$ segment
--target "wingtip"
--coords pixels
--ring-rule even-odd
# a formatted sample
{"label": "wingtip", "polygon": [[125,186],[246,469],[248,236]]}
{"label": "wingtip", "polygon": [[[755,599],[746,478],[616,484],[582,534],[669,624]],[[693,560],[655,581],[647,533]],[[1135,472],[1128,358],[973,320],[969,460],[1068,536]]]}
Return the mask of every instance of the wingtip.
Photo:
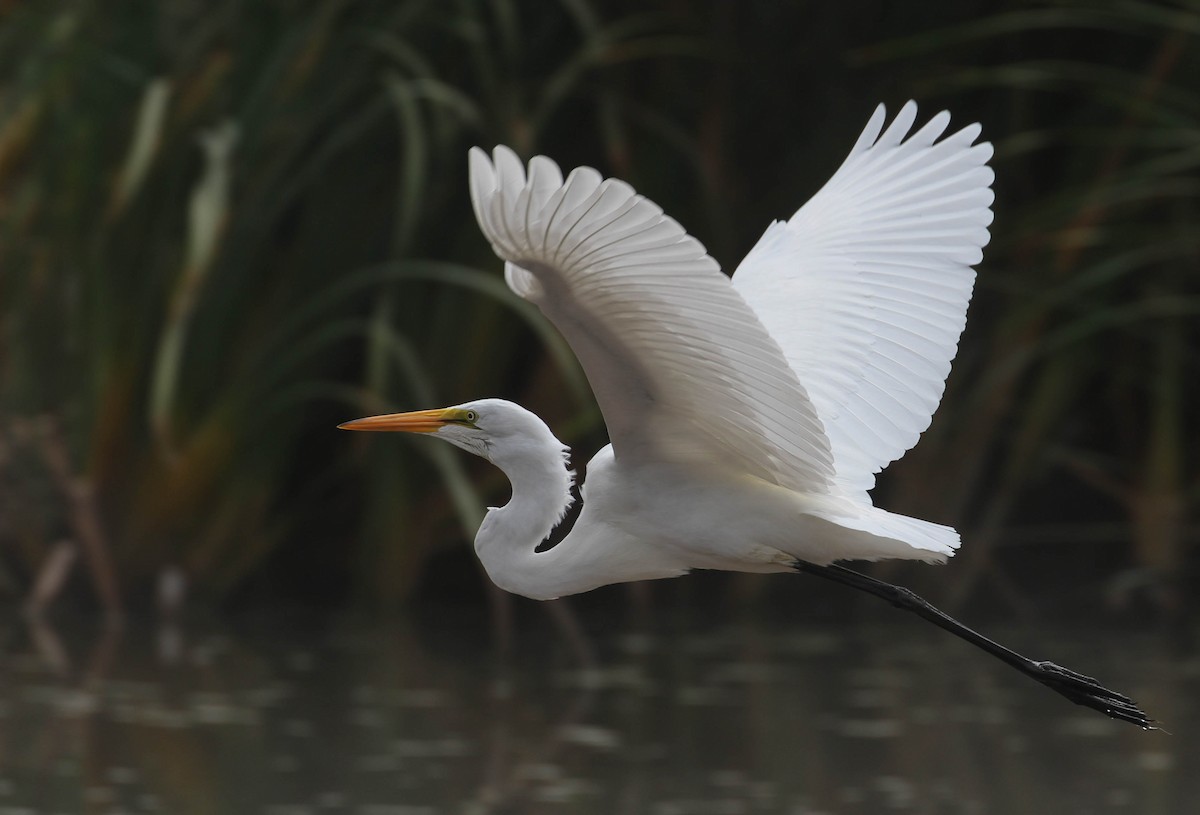
{"label": "wingtip", "polygon": [[935,140],[945,133],[951,122],[952,116],[949,110],[943,109],[935,114],[926,124],[921,131],[928,131],[933,134],[931,141]]}
{"label": "wingtip", "polygon": [[850,151],[851,157],[867,149],[873,145],[882,131],[883,125],[886,119],[887,111],[886,105],[881,102],[875,108],[867,123]]}
{"label": "wingtip", "polygon": [[882,102],[877,105],[863,130],[851,150],[849,155],[854,155],[872,147],[881,142],[898,143],[907,135],[916,119],[918,106],[915,100],[909,99],[903,104],[885,131],[884,126],[887,120],[887,106]]}
{"label": "wingtip", "polygon": [[492,155],[493,160],[497,165],[502,161],[511,161],[520,162],[519,158],[515,150],[504,144],[498,144],[493,148]]}
{"label": "wingtip", "polygon": [[974,122],[962,128],[960,132],[965,140],[972,145],[982,132],[982,125],[978,122]]}
{"label": "wingtip", "polygon": [[477,174],[485,171],[490,175],[493,170],[493,165],[490,157],[486,151],[478,146],[472,146],[468,152],[468,168],[472,178]]}
{"label": "wingtip", "polygon": [[529,161],[528,177],[530,187],[540,191],[548,191],[562,186],[563,178],[561,170],[556,162],[542,155],[536,155]]}
{"label": "wingtip", "polygon": [[526,185],[525,167],[515,151],[505,145],[497,145],[493,151],[493,162],[497,176],[499,190],[506,194],[516,195]]}
{"label": "wingtip", "polygon": [[915,101],[909,100],[903,105],[887,128],[879,138],[876,144],[893,146],[900,143],[909,133],[916,120],[918,107]]}
{"label": "wingtip", "polygon": [[485,217],[487,199],[495,192],[496,186],[495,170],[487,153],[477,146],[473,146],[468,152],[469,191],[472,204],[477,220],[486,233],[487,222]]}

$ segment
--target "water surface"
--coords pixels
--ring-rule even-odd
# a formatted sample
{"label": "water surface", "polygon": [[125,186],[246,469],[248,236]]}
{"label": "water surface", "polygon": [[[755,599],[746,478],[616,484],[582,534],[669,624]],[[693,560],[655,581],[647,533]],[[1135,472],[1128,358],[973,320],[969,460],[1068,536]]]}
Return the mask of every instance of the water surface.
{"label": "water surface", "polygon": [[1021,651],[1092,673],[1143,703],[1173,734],[1148,733],[1076,707],[966,645],[883,607],[872,624],[790,624],[773,618],[697,624],[684,615],[655,615],[649,625],[619,614],[586,616],[579,636],[531,605],[522,609],[508,655],[498,656],[483,613],[427,612],[385,623],[281,614],[238,621],[129,626],[118,636],[85,623],[31,626],[10,622],[0,674],[0,813],[217,813],[411,815],[450,813],[615,813],[631,815],[740,815],[744,813],[1192,813],[1200,799],[1199,660],[1180,655],[1151,631],[994,629],[987,632]]}

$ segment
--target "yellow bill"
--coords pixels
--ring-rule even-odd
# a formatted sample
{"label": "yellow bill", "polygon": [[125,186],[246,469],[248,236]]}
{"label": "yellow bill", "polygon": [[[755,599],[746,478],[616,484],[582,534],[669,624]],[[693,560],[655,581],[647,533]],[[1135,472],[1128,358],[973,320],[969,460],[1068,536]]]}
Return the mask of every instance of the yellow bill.
{"label": "yellow bill", "polygon": [[402,413],[379,415],[349,421],[338,425],[339,429],[363,431],[389,431],[431,433],[450,423],[459,423],[463,421],[457,414],[464,412],[455,409],[436,409]]}

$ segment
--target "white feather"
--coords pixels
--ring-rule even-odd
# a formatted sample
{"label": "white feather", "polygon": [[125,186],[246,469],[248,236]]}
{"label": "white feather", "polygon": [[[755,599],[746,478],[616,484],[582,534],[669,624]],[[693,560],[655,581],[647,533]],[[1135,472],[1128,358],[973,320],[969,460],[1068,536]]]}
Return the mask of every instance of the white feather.
{"label": "white feather", "polygon": [[480,149],[471,150],[471,193],[481,227],[506,266],[506,278],[515,292],[537,304],[565,337],[582,363],[603,413],[618,459],[722,463],[731,469],[789,489],[825,493],[833,474],[829,445],[810,400],[775,343],[702,246],[657,207],[626,184],[581,167],[555,189],[552,182],[562,178],[553,162],[539,156],[531,162],[528,183],[513,152],[498,146],[491,163]]}
{"label": "white feather", "polygon": [[[941,112],[910,136],[917,109],[910,102],[889,125],[881,105],[832,180],[788,221],[772,224],[730,281],[682,227],[626,184],[581,167],[564,177],[552,160],[536,156],[526,169],[508,147],[497,147],[491,160],[478,148],[470,154],[471,196],[481,228],[504,263],[506,280],[515,293],[538,305],[568,341],[584,368],[606,420],[613,448],[584,526],[563,542],[567,552],[601,527],[607,540],[641,539],[666,559],[653,564],[657,574],[680,567],[778,569],[794,557],[817,563],[846,558],[906,557],[938,561],[952,554],[960,542],[954,529],[874,509],[867,494],[876,472],[914,445],[938,405],[960,333],[991,215],[990,145],[972,145],[980,130],[975,125],[943,138],[950,116]],[[525,559],[490,548],[485,562],[527,593],[536,591]],[[496,517],[483,540],[522,537],[498,532],[523,513],[513,509]],[[592,574],[571,587],[617,579],[593,554]],[[641,575],[634,548],[612,561]]]}
{"label": "white feather", "polygon": [[732,282],[779,345],[809,395],[830,439],[837,482],[857,496],[874,485],[874,474],[912,447],[929,424],[940,399],[964,323],[975,275],[971,265],[979,262],[990,233],[993,171],[985,165],[993,152],[987,142],[972,146],[980,131],[974,124],[939,141],[950,120],[944,111],[905,139],[916,118],[916,105],[910,101],[881,135],[886,112],[879,106],[840,169],[787,223],[773,223],[735,272]]}

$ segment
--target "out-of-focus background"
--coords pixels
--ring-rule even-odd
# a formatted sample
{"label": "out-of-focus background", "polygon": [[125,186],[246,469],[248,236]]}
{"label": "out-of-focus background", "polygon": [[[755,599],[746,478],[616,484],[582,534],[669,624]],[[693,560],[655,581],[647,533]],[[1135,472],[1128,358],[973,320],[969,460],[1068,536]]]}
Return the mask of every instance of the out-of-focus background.
{"label": "out-of-focus background", "polygon": [[[6,3],[0,22],[0,434],[0,579],[10,595],[25,595],[61,541],[107,549],[106,565],[128,604],[169,568],[215,603],[272,597],[387,606],[405,602],[441,567],[465,569],[479,507],[505,500],[503,477],[482,463],[395,438],[347,437],[332,426],[367,412],[437,406],[493,394],[520,401],[545,416],[583,461],[604,442],[604,428],[576,366],[546,326],[503,289],[500,267],[475,226],[464,184],[467,147],[499,143],[621,177],[664,206],[731,269],[772,219],[789,216],[836,168],[876,104],[919,100],[923,117],[948,107],[960,125],[979,120],[996,149],[996,222],[945,401],[917,449],[885,473],[875,498],[889,508],[960,526],[967,543],[953,571],[960,587],[984,581],[1008,548],[1021,550],[1010,568],[1114,578],[1093,588],[1160,600],[1185,593],[1195,556],[1200,440],[1197,432],[1200,72],[1194,48],[1200,10],[1153,3],[729,4],[694,2],[165,2]],[[452,588],[478,592],[478,575]]]}
{"label": "out-of-focus background", "polygon": [[[708,575],[632,588],[614,587],[550,610],[490,590],[469,548],[482,508],[507,499],[503,475],[459,451],[413,439],[336,432],[336,423],[370,413],[446,405],[481,396],[509,397],[542,414],[583,464],[605,441],[603,423],[568,348],[504,286],[500,266],[475,226],[466,190],[466,149],[500,143],[620,177],[666,209],[731,270],[772,219],[788,217],[837,167],[877,103],[920,102],[922,120],[946,107],[960,126],[977,120],[996,149],[996,219],[946,397],[918,448],[884,473],[874,498],[886,508],[958,526],[966,544],[947,568],[882,564],[874,573],[912,585],[956,613],[1022,621],[1025,643],[1048,620],[1084,621],[1101,661],[1139,652],[1137,641],[1182,631],[1183,650],[1149,656],[1190,677],[1200,483],[1200,320],[1200,9],[1193,1],[1051,0],[1041,2],[827,3],[552,0],[157,0],[0,0],[0,597],[30,676],[90,676],[79,665],[112,665],[111,651],[69,643],[66,619],[203,615],[214,626],[203,659],[240,640],[212,619],[305,607],[303,631],[321,631],[338,614],[450,625],[473,645],[451,662],[461,669],[529,638],[563,642],[559,661],[591,660],[608,609],[640,619],[752,620],[742,644],[782,621],[838,617],[847,600],[802,578]],[[468,739],[402,749],[439,759],[474,755]],[[602,751],[613,731],[573,724],[574,741]],[[272,663],[285,673],[316,660],[295,630],[297,651]],[[748,801],[754,776],[744,767],[720,782]],[[866,631],[894,622],[886,606],[863,608]],[[187,715],[237,718],[239,708],[183,707]],[[855,807],[906,788],[863,786]],[[1095,805],[1132,806],[1138,794],[1117,789]],[[193,666],[197,652],[167,641],[162,648]],[[544,767],[517,788],[563,779]],[[45,622],[27,635],[19,609]],[[415,654],[382,635],[406,665]],[[1069,811],[1066,800],[1024,811]],[[1150,753],[1151,772],[1174,753]],[[1012,689],[1044,701],[1036,685]]]}

